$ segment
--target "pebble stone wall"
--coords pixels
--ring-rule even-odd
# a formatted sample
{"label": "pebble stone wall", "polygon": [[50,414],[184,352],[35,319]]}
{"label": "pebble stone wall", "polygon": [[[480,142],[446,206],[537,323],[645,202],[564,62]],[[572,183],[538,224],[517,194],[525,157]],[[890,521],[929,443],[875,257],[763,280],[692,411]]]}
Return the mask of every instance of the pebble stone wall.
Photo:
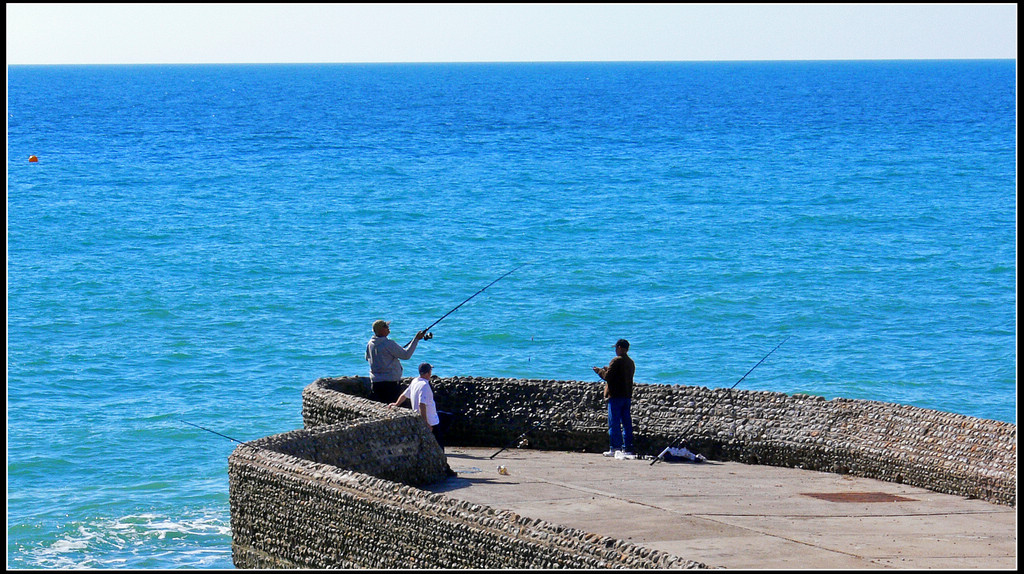
{"label": "pebble stone wall", "polygon": [[[522,517],[510,512],[454,500],[416,488],[443,478],[444,455],[421,419],[407,409],[391,409],[367,399],[369,383],[365,377],[320,378],[303,389],[303,429],[240,445],[229,458],[233,559],[238,568],[324,568],[702,568],[706,565],[617,540]],[[767,392],[636,384],[632,409],[637,451],[653,455],[685,438],[687,447],[712,459],[801,468],[893,481],[1010,506],[1016,505],[1016,425],[890,403]],[[526,448],[596,452],[607,450],[607,418],[600,382],[455,377],[431,381],[439,409],[452,414],[446,442],[451,445],[518,447],[525,432]]]}
{"label": "pebble stone wall", "polygon": [[365,399],[361,381],[349,379],[353,386],[335,385],[333,389],[348,388],[352,394],[310,385],[304,392],[303,417],[333,421],[239,445],[228,459],[233,561],[237,568],[502,568],[561,568],[570,569],[619,568],[704,568],[703,564],[608,537],[524,517],[510,511],[459,501],[417,487],[444,479],[445,456],[421,418],[407,409],[392,409]]}
{"label": "pebble stone wall", "polygon": [[[713,459],[849,474],[911,485],[1010,506],[1016,505],[1016,425],[898,404],[840,398],[828,400],[817,396],[672,385],[636,384],[631,405],[638,453],[655,455],[665,447],[684,438],[689,449]],[[436,379],[431,383],[439,409],[454,414],[446,440],[455,446],[507,446],[525,431],[531,448],[593,452],[608,450],[606,410],[601,382],[456,377]],[[342,410],[335,401],[342,395],[365,396],[368,383],[364,377],[319,378],[304,389],[303,412],[304,427],[333,423]]]}

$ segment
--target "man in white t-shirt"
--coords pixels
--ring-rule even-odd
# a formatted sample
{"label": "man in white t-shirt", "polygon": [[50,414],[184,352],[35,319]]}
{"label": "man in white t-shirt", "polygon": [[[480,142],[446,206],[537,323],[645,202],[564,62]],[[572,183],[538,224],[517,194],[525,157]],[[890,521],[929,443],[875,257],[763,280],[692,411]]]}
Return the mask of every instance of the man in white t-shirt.
{"label": "man in white t-shirt", "polygon": [[[413,410],[417,411],[430,428],[443,452],[444,448],[443,435],[437,410],[430,384],[430,379],[432,375],[432,366],[428,363],[422,363],[419,367],[419,376],[413,379],[409,385],[391,406],[398,407],[409,401]],[[457,475],[446,463],[446,473],[450,476]]]}

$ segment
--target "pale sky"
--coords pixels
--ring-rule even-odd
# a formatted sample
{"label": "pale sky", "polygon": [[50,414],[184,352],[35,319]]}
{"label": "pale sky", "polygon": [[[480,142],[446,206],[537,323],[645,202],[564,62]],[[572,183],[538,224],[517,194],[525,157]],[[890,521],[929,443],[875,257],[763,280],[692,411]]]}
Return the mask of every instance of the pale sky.
{"label": "pale sky", "polygon": [[1015,59],[1017,51],[1017,4],[374,4],[6,4],[7,64],[30,64],[457,62],[925,59]]}

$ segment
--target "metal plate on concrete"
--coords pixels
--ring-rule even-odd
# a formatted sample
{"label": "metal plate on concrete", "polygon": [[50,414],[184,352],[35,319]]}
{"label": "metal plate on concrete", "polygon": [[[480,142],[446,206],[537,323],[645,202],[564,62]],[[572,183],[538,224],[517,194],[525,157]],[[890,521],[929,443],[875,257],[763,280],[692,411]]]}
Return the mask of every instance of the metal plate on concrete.
{"label": "metal plate on concrete", "polygon": [[831,502],[865,503],[882,502],[895,502],[914,501],[914,499],[904,497],[892,494],[880,492],[844,492],[840,493],[802,493],[800,494]]}

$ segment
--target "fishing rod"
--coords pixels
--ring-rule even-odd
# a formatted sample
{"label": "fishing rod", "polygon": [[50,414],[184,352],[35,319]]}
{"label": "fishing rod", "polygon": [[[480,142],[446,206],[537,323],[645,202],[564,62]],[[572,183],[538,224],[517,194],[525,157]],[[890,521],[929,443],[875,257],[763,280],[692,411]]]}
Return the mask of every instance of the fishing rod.
{"label": "fishing rod", "polygon": [[499,454],[512,447],[513,444],[518,444],[518,446],[522,446],[524,442],[521,442],[527,435],[542,423],[538,422],[532,425],[524,432],[518,436],[510,442],[494,453],[488,457],[489,459],[493,459]]}
{"label": "fishing rod", "polygon": [[433,336],[427,332],[433,327],[444,319],[463,305],[491,286],[527,264],[524,263],[499,277],[469,297],[463,301],[458,305],[446,313],[425,329],[421,330],[425,335],[425,339],[431,338],[426,335]]}
{"label": "fishing rod", "polygon": [[[734,388],[750,374],[755,369],[761,364],[783,344],[791,337],[789,336],[776,346],[735,383],[729,388],[730,392]],[[651,463],[652,465],[661,460],[666,452],[676,444],[685,443],[685,438],[674,442],[664,449]],[[696,418],[686,429],[681,435],[685,436],[701,418],[702,415]],[[706,412],[712,411],[726,394],[722,394],[712,405]]]}
{"label": "fishing rod", "polygon": [[230,440],[245,446],[249,446],[251,448],[261,448],[250,444],[212,430],[190,422],[180,419],[178,420],[181,422],[219,436]]}
{"label": "fishing rod", "polygon": [[[523,439],[531,432],[541,426],[545,421],[541,420],[531,425],[522,433],[499,450],[490,455],[489,459],[492,459],[502,452],[512,447],[512,445],[517,444],[517,448],[522,447],[524,443]],[[575,409],[570,413],[568,418],[573,417],[580,409],[586,401],[588,397],[588,393],[584,391],[581,401],[577,404]]]}

